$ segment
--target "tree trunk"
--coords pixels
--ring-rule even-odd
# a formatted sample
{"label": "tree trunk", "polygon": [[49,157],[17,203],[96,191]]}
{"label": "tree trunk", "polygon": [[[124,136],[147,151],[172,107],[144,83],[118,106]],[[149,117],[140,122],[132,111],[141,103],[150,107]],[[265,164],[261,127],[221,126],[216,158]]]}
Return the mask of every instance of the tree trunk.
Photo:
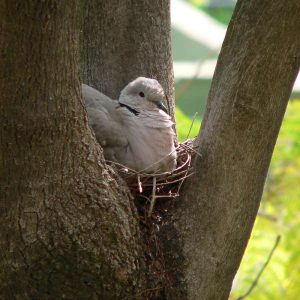
{"label": "tree trunk", "polygon": [[104,164],[102,152],[91,133],[80,98],[80,86],[77,65],[76,1],[6,1],[0,3],[1,36],[0,53],[0,159],[1,163],[0,174],[1,197],[0,202],[0,299],[127,299],[136,293],[142,283],[140,238],[135,208],[126,188],[114,179],[118,178]]}
{"label": "tree trunk", "polygon": [[102,0],[93,0],[89,1],[83,1],[83,27],[81,39],[82,47],[81,59],[82,69],[82,77],[84,82],[96,88],[105,94],[115,99],[119,97],[120,91],[131,81],[140,76],[155,78],[160,82],[164,89],[169,103],[171,115],[174,116],[173,69],[171,52],[170,23],[170,5],[169,0],[156,0],[150,1],[144,0],[140,1],[126,0],[121,1],[113,0],[108,1]]}
{"label": "tree trunk", "polygon": [[[195,175],[188,180],[174,211],[173,230],[168,227],[168,236],[178,237],[179,242],[169,244],[170,256],[174,268],[181,271],[176,278],[182,283],[177,285],[179,291],[186,291],[186,298],[181,294],[180,299],[227,299],[230,291],[232,282],[240,263],[257,213],[270,160],[282,120],[295,78],[299,69],[300,55],[299,17],[300,5],[298,0],[284,2],[280,0],[268,1],[240,1],[237,5],[225,39],[215,73],[200,134],[196,142],[199,154],[194,165]],[[179,299],[178,294],[171,294],[170,299]]]}

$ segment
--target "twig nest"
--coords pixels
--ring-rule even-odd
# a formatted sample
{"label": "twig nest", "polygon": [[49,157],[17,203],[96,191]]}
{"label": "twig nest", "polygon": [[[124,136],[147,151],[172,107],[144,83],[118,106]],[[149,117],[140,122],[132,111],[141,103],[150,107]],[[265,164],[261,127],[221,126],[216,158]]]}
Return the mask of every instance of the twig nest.
{"label": "twig nest", "polygon": [[110,162],[118,171],[121,176],[127,183],[133,195],[149,200],[153,192],[153,177],[157,178],[156,179],[155,195],[156,199],[169,199],[174,198],[179,196],[180,189],[185,179],[191,175],[192,173],[191,163],[193,155],[197,153],[193,146],[194,139],[189,139],[181,143],[179,143],[176,149],[177,153],[177,164],[175,169],[171,173],[151,174],[145,174],[136,172],[125,167],[117,163]]}

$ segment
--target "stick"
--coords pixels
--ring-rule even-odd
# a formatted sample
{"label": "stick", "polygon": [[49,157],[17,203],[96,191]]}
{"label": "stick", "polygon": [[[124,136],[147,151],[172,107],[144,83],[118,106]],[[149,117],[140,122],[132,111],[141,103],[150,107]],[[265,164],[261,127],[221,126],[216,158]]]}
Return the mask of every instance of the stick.
{"label": "stick", "polygon": [[142,193],[143,191],[142,184],[140,179],[140,175],[137,176],[138,183],[139,193]]}
{"label": "stick", "polygon": [[236,300],[241,300],[245,298],[251,293],[258,283],[259,280],[263,272],[266,268],[270,261],[280,241],[281,237],[279,234],[276,238],[274,245],[271,251],[268,256],[268,257],[266,261],[259,272],[258,273],[255,279],[252,283],[247,292],[244,294],[238,297]]}
{"label": "stick", "polygon": [[153,179],[153,183],[152,196],[150,204],[150,207],[148,213],[148,217],[150,217],[152,213],[155,203],[156,199],[156,178],[154,175]]}
{"label": "stick", "polygon": [[186,139],[188,139],[190,135],[192,129],[196,118],[198,114],[198,112],[195,112],[194,116],[193,117],[192,122],[190,126],[189,131],[187,135]]}

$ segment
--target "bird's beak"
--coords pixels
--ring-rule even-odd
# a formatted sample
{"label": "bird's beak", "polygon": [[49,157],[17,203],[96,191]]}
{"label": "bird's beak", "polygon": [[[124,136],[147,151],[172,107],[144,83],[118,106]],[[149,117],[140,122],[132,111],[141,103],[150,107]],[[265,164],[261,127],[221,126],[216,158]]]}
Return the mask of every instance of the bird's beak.
{"label": "bird's beak", "polygon": [[157,107],[162,110],[166,113],[168,114],[168,111],[166,107],[163,103],[164,102],[161,101],[157,102]]}

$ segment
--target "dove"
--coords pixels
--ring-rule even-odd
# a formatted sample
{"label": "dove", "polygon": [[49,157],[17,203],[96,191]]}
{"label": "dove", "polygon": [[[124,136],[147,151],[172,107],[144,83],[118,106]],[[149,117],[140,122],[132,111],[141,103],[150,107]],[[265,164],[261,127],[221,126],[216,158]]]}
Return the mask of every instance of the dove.
{"label": "dove", "polygon": [[121,92],[118,100],[113,100],[86,84],[82,84],[82,94],[87,113],[89,125],[93,130],[97,140],[103,148],[105,159],[122,165],[127,168],[140,173],[151,174],[155,174],[171,172],[175,169],[177,156],[175,146],[175,134],[173,130],[173,123],[163,103],[164,96],[164,92],[162,87],[157,80],[143,77],[139,77],[128,84]]}

